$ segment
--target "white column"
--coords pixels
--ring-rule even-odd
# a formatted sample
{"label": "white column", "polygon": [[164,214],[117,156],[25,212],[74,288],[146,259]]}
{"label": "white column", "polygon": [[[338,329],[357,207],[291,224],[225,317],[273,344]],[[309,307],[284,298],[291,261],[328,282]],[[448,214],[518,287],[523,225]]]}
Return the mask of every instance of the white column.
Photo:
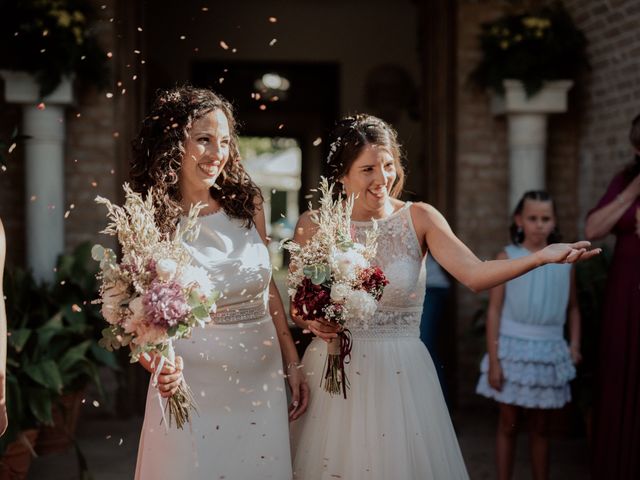
{"label": "white column", "polygon": [[52,281],[54,274],[54,270],[57,258],[64,250],[64,166],[65,130],[64,107],[73,101],[71,82],[68,78],[51,94],[42,100],[42,105],[38,107],[40,101],[37,83],[27,73],[0,71],[5,80],[5,97],[7,102],[22,104],[22,132],[28,137],[25,141],[26,177],[26,233],[28,265],[38,280]]}
{"label": "white column", "polygon": [[528,190],[545,188],[547,137],[547,116],[552,113],[559,113],[567,111],[567,94],[574,82],[566,80],[547,82],[540,91],[531,97],[527,97],[522,82],[515,80],[504,80],[505,91],[504,95],[493,94],[492,99],[492,110],[495,115],[507,114],[508,128],[509,162],[509,216],[524,192]]}
{"label": "white column", "polygon": [[509,212],[511,213],[521,196],[528,190],[540,190],[545,188],[546,154],[547,128],[547,115],[539,113],[524,114],[518,113],[508,114],[509,176]]}
{"label": "white column", "polygon": [[290,225],[295,225],[298,219],[299,215],[298,194],[298,190],[286,190],[286,216],[287,220],[292,224]]}

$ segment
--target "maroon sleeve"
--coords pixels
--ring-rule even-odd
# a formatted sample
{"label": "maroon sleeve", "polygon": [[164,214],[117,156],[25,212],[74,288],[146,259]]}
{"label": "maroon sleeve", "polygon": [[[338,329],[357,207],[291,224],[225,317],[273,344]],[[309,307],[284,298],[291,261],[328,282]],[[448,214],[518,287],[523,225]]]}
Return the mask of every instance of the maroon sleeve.
{"label": "maroon sleeve", "polygon": [[626,188],[626,184],[624,172],[620,172],[613,178],[608,187],[605,193],[599,201],[597,205],[592,209],[588,212],[587,217],[597,210],[609,204]]}

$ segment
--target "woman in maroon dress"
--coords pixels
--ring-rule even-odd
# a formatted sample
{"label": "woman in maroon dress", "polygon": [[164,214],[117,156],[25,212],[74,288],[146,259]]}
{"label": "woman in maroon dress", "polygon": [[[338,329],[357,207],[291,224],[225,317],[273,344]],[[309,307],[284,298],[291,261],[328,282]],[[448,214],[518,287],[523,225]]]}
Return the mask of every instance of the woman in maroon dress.
{"label": "woman in maroon dress", "polygon": [[586,237],[590,240],[601,238],[612,232],[617,237],[612,263],[609,272],[601,334],[596,391],[592,473],[594,479],[640,479],[640,114],[632,122],[630,140],[636,152],[634,163],[615,176],[599,203],[588,215],[585,227]]}

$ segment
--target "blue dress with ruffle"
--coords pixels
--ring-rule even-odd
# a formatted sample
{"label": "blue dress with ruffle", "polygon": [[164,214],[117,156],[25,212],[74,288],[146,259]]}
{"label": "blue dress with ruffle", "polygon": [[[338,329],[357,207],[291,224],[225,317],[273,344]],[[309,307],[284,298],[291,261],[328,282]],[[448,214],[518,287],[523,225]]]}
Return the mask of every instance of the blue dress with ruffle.
{"label": "blue dress with ruffle", "polygon": [[[569,300],[571,265],[552,265],[543,266],[506,283],[498,343],[498,356],[503,372],[504,379],[501,392],[494,389],[488,384],[489,357],[485,354],[480,366],[481,374],[476,389],[476,393],[503,403],[529,408],[551,409],[560,408],[571,400],[569,383],[575,376],[575,370],[563,332]],[[508,257],[513,259],[527,255],[531,252],[520,246],[510,245],[505,248]]]}

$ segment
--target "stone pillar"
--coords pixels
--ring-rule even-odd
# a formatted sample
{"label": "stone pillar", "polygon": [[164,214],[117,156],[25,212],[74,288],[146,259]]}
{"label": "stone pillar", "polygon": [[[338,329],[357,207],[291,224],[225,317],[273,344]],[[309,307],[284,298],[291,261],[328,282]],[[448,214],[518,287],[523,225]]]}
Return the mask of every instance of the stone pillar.
{"label": "stone pillar", "polygon": [[555,81],[545,83],[544,88],[531,97],[527,97],[522,82],[515,80],[504,80],[505,95],[492,95],[492,112],[496,115],[507,114],[509,146],[509,213],[510,215],[524,192],[528,190],[545,188],[546,180],[547,116],[552,113],[561,113],[567,111],[567,94],[574,82],[566,80]]}
{"label": "stone pillar", "polygon": [[39,95],[39,87],[31,75],[24,72],[2,71],[0,75],[5,79],[5,97],[7,102],[22,104],[22,133],[28,137],[25,142],[26,175],[26,225],[27,261],[37,280],[51,281],[54,276],[54,270],[57,258],[64,251],[64,179],[65,117],[64,107],[73,102],[72,81],[65,78],[55,91],[42,100]]}

